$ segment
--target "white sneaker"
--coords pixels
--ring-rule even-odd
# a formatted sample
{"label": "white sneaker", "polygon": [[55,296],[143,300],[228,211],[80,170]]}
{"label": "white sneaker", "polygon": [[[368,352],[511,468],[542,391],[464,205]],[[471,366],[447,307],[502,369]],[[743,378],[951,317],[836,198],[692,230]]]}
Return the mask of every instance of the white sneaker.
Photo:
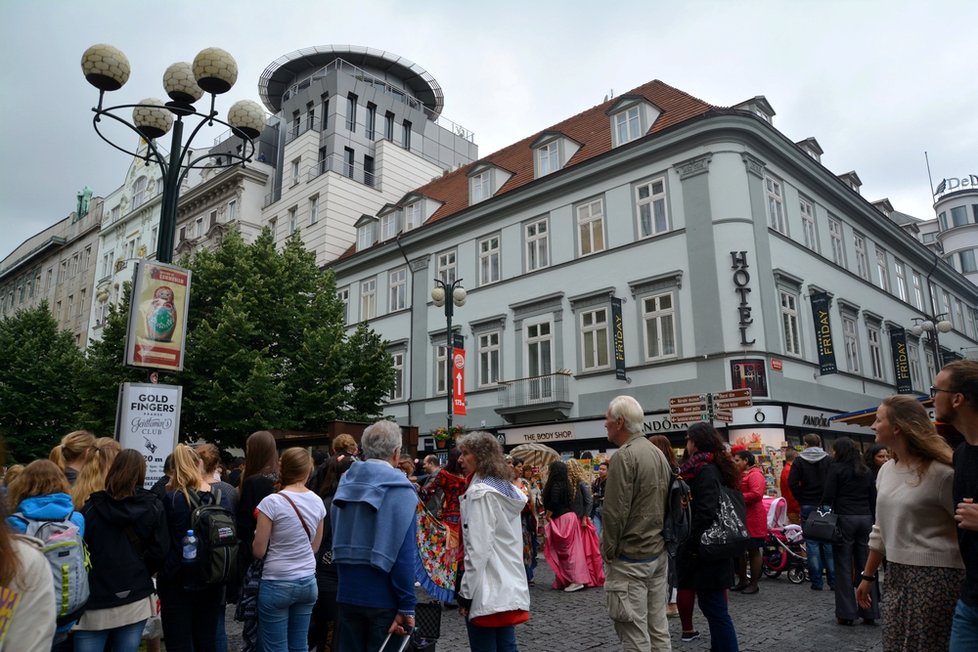
{"label": "white sneaker", "polygon": [[563,589],[564,592],[575,592],[580,590],[584,588],[584,585],[579,583],[572,583]]}

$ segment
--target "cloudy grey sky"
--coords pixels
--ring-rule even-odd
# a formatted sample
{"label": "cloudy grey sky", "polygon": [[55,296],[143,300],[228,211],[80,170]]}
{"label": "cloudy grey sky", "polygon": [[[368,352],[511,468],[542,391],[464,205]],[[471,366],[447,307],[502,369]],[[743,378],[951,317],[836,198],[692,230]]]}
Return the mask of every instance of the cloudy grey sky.
{"label": "cloudy grey sky", "polygon": [[104,41],[125,51],[133,67],[129,83],[110,98],[120,105],[163,95],[160,79],[166,67],[212,45],[231,51],[239,63],[238,84],[217,104],[220,111],[243,97],[258,100],[257,81],[263,69],[277,57],[308,46],[351,43],[393,52],[417,63],[433,75],[445,92],[444,116],[472,130],[484,155],[601,102],[611,90],[617,95],[657,78],[711,103],[726,106],[764,94],[777,112],[774,125],[795,142],[814,135],[825,151],[822,162],[837,174],[856,169],[868,200],[888,197],[898,210],[923,218],[933,218],[924,154],[928,150],[934,179],[978,173],[978,118],[974,64],[977,3],[970,0],[733,1],[593,0],[498,0],[480,3],[451,0],[294,0],[287,3],[247,0],[172,0],[162,3],[115,0],[1,0],[0,37],[7,64],[0,68],[0,140],[6,153],[0,171],[0,260],[33,234],[65,217],[74,209],[76,192],[87,184],[103,197],[121,185],[129,159],[101,141],[91,127],[91,111],[98,94],[81,76],[79,58],[88,45]]}

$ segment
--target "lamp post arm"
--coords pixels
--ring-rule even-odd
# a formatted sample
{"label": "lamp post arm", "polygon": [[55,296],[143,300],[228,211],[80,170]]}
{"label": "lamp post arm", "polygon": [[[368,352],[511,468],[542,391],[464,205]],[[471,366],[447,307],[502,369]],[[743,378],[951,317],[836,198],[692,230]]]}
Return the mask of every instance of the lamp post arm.
{"label": "lamp post arm", "polygon": [[[92,108],[96,115],[93,119],[93,127],[100,138],[114,148],[127,154],[147,161],[151,160],[159,166],[164,178],[167,173],[167,163],[166,159],[156,146],[155,141],[145,139],[134,125],[110,112],[116,109],[133,108],[143,106],[138,105],[121,105],[107,109]],[[127,127],[146,143],[148,149],[146,154],[141,154],[137,151],[133,151],[120,146],[115,143],[104,135],[98,127],[102,117],[108,117]]]}

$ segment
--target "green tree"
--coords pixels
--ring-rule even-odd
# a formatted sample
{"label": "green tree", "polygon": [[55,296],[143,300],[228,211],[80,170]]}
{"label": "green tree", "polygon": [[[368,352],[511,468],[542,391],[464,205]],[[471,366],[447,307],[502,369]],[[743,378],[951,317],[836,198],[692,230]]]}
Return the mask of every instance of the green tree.
{"label": "green tree", "polygon": [[45,302],[34,308],[19,311],[0,321],[0,434],[6,442],[10,461],[25,462],[47,456],[51,448],[58,443],[63,435],[79,427],[77,416],[77,384],[83,368],[83,356],[76,346],[71,332],[60,331]]}
{"label": "green tree", "polygon": [[[363,325],[347,336],[343,306],[336,295],[334,273],[317,268],[314,254],[306,250],[297,232],[278,252],[267,228],[252,245],[246,244],[237,232],[230,232],[217,250],[200,252],[192,260],[185,258],[179,263],[192,271],[185,367],[181,373],[161,375],[161,382],[182,385],[181,439],[201,437],[225,446],[243,446],[246,436],[256,429],[323,431],[328,421],[336,419],[368,419],[379,415],[383,399],[393,386],[394,372],[383,341]],[[101,342],[90,349],[84,413],[93,425],[114,417],[117,383],[145,378],[146,372],[124,368],[121,362],[129,295],[123,294],[123,302],[110,316]]]}

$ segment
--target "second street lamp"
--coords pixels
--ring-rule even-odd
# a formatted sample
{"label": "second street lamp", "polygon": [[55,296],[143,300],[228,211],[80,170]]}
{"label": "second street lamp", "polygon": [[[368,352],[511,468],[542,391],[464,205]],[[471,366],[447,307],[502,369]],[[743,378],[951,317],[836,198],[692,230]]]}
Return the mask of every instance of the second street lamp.
{"label": "second street lamp", "polygon": [[439,279],[435,279],[435,286],[431,292],[432,301],[436,306],[444,308],[447,325],[446,340],[446,365],[447,409],[447,425],[450,431],[452,425],[454,410],[454,385],[452,377],[453,359],[453,343],[452,320],[455,306],[461,307],[466,301],[466,290],[461,286],[462,278],[449,284]]}
{"label": "second street lamp", "polygon": [[938,333],[947,333],[951,331],[953,327],[952,323],[946,319],[948,313],[942,313],[932,317],[913,317],[914,325],[910,330],[911,334],[919,338],[923,333],[927,333],[928,339],[933,351],[935,368],[934,369],[935,376],[940,371],[944,364],[940,349],[938,337]]}

